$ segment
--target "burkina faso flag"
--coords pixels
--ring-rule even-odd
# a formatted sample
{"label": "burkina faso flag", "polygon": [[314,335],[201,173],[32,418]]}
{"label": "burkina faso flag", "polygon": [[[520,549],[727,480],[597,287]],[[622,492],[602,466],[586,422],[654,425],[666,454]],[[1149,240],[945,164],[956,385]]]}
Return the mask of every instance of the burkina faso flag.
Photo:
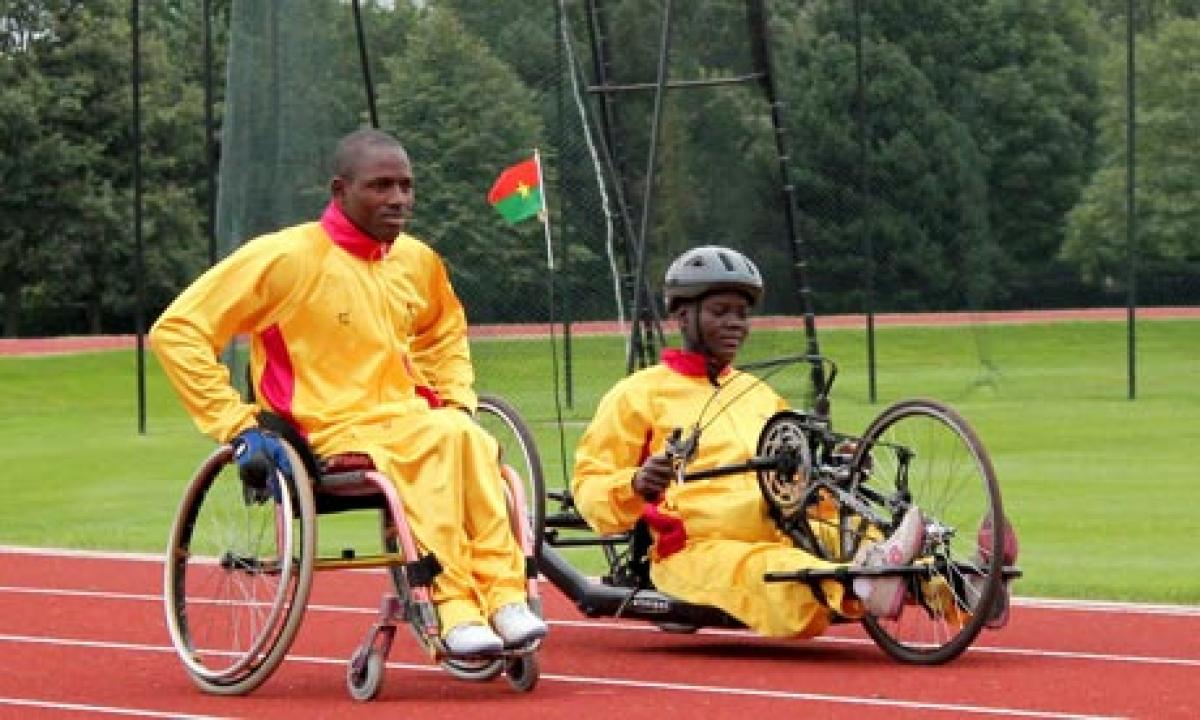
{"label": "burkina faso flag", "polygon": [[539,168],[536,158],[530,158],[509,167],[503,170],[488,193],[487,200],[508,223],[516,223],[538,214],[544,207]]}

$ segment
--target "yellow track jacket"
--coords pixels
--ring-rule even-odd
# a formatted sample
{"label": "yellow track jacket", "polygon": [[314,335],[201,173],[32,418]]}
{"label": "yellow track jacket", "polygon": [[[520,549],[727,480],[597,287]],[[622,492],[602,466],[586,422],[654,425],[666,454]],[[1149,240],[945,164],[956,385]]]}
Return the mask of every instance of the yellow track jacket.
{"label": "yellow track jacket", "polygon": [[[201,431],[224,443],[255,423],[255,413],[267,408],[291,421],[321,456],[357,450],[370,454],[378,468],[397,484],[418,543],[436,555],[443,567],[433,588],[445,630],[461,622],[478,621],[502,604],[524,599],[523,558],[510,532],[498,468],[496,443],[463,412],[432,410],[443,403],[473,410],[476,404],[464,313],[437,253],[418,240],[403,233],[389,246],[363,235],[332,201],[321,219],[253,239],[203,274],[164,311],[150,332],[151,344],[166,374]],[[246,402],[234,388],[218,354],[238,334],[249,334],[256,403]]]}
{"label": "yellow track jacket", "polygon": [[[753,472],[670,485],[660,504],[651,507],[632,490],[632,479],[646,456],[662,451],[673,430],[680,428],[686,438],[695,426],[701,428],[698,451],[687,467],[691,471],[744,462],[755,454],[759,434],[766,420],[787,403],[767,385],[751,375],[728,368],[718,377],[719,391],[706,379],[703,356],[668,348],[661,363],[622,379],[605,395],[578,446],[572,482],[573,497],[581,514],[598,533],[614,533],[629,529],[645,516],[657,543],[651,553],[651,578],[658,589],[689,602],[719,607],[762,634],[777,636],[810,636],[822,632],[831,620],[830,608],[820,604],[808,586],[801,583],[764,583],[764,573],[833,566],[796,548],[770,518]],[[861,609],[845,604],[850,599],[839,582],[821,585],[831,607],[840,613],[855,614]]]}

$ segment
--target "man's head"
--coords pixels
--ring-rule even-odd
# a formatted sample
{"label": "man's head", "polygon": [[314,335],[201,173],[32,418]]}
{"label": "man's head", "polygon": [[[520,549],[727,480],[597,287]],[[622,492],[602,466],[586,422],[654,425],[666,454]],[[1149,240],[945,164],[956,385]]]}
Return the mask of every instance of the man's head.
{"label": "man's head", "polygon": [[742,254],[732,249],[716,246],[701,246],[685,252],[670,265],[665,275],[664,292],[668,311],[677,317],[688,349],[708,355],[720,366],[731,364],[749,332],[748,312],[760,301],[763,291],[762,277],[754,264]]}
{"label": "man's head", "polygon": [[331,182],[331,193],[347,217],[364,232],[379,242],[391,242],[401,233],[407,218],[411,217],[414,201],[412,169],[406,152],[398,140],[385,132],[367,128],[352,132],[339,141],[334,153],[334,176]]}

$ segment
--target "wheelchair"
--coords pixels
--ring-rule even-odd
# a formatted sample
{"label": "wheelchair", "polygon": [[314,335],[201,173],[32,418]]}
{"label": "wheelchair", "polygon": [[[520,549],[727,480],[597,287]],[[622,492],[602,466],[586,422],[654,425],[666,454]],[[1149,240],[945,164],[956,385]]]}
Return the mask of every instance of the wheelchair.
{"label": "wheelchair", "polygon": [[[962,654],[986,628],[999,626],[1008,608],[1007,585],[1022,574],[1015,564],[1015,536],[1003,512],[1000,489],[990,457],[975,431],[959,413],[943,402],[930,399],[904,399],[885,408],[858,436],[833,430],[828,399],[837,367],[821,356],[797,356],[774,362],[817,361],[829,369],[810,410],[778,412],[761,429],[755,455],[743,463],[688,472],[688,455],[700,438],[679,433],[666,448],[678,465],[680,481],[691,482],[733,473],[754,472],[773,521],[796,545],[814,556],[845,565],[837,569],[768,573],[765,582],[805,582],[821,597],[820,581],[832,579],[849,586],[856,577],[902,577],[907,599],[898,618],[833,617],[835,623],[859,622],[878,647],[895,660],[912,665],[945,664]],[[546,494],[540,471],[531,472],[544,504],[533,513],[543,537],[538,556],[540,571],[589,617],[622,617],[649,621],[669,632],[693,632],[702,627],[743,628],[744,624],[717,608],[688,603],[654,589],[647,554],[652,540],[642,520],[629,532],[609,536],[592,533],[575,506],[569,489]],[[924,547],[911,564],[878,568],[849,567],[864,541],[890,536],[907,510],[919,506],[925,525]],[[582,547],[600,548],[608,569],[597,581],[584,576],[564,557],[567,550]],[[547,500],[556,505],[549,514],[544,506]]]}
{"label": "wheelchair", "polygon": [[[495,658],[451,655],[441,638],[438,617],[431,599],[431,583],[437,571],[436,561],[417,547],[394,485],[361,453],[317,459],[302,437],[282,419],[264,413],[260,423],[284,438],[294,476],[289,483],[278,476],[270,489],[251,488],[241,481],[229,444],[217,448],[198,468],[186,489],[172,525],[164,575],[165,613],[171,640],[191,680],[205,692],[226,695],[247,694],[266,681],[284,659],[300,627],[316,571],[358,568],[385,568],[393,592],[383,594],[378,617],[347,663],[346,682],[350,696],[361,702],[375,698],[382,684],[384,666],[399,624],[407,624],[421,648],[456,679],[487,682],[503,674],[516,692],[532,691],[539,678],[538,641],[506,650]],[[381,538],[377,552],[361,555],[351,548],[329,557],[318,556],[317,517],[352,510],[377,511]],[[533,562],[534,536],[527,524],[529,495],[520,473],[506,462],[502,466],[511,526],[526,557],[529,606],[538,615],[542,614]],[[519,442],[509,439],[517,432],[529,433],[516,411],[499,397],[480,396],[477,417],[483,427],[499,437],[503,460],[512,452],[518,469],[530,466]]]}

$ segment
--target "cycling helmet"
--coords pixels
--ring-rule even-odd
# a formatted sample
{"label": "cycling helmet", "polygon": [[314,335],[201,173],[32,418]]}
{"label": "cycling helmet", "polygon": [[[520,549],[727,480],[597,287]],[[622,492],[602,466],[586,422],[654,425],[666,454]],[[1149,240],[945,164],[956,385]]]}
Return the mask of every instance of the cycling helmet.
{"label": "cycling helmet", "polygon": [[688,250],[672,262],[665,275],[664,288],[665,300],[668,312],[673,312],[681,303],[698,299],[712,292],[724,290],[740,291],[750,300],[751,306],[757,305],[763,293],[762,277],[754,264],[740,252],[724,247],[711,245],[698,247]]}

